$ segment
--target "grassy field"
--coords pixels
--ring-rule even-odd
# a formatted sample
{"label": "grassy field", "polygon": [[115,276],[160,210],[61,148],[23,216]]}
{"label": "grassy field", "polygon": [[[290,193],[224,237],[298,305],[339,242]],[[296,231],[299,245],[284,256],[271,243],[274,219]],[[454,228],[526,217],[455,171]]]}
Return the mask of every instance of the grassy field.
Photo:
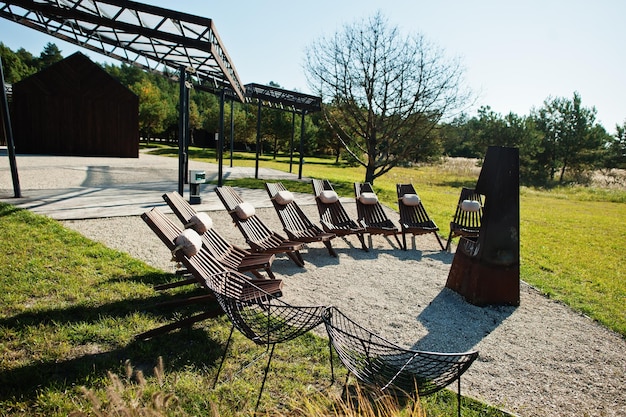
{"label": "grassy field", "polygon": [[[169,309],[157,305],[161,302],[199,293],[197,289],[182,288],[160,295],[151,287],[176,278],[62,227],[58,222],[0,203],[0,226],[4,237],[0,242],[0,261],[3,273],[0,289],[0,416],[124,415],[118,409],[129,411],[127,415],[177,415],[250,416],[261,381],[263,364],[256,364],[231,381],[211,389],[217,364],[230,328],[224,318],[206,321],[189,329],[145,341],[135,341],[134,335],[200,310],[203,306]],[[546,191],[523,189],[521,195],[522,279],[626,336],[624,260],[626,193],[577,188]],[[330,386],[327,341],[312,334],[278,348],[261,407],[265,414],[282,416],[375,415],[361,408],[356,412],[340,398],[341,383]],[[413,182],[430,212],[447,237],[447,223],[452,215],[460,186],[475,184],[477,170],[471,167],[446,165],[396,169],[376,182],[375,189],[392,208],[395,203],[395,182]],[[384,406],[388,416],[456,416],[456,397],[448,390],[418,402]],[[332,165],[332,160],[308,159],[303,175],[330,179],[343,195],[352,195],[352,182],[363,178],[359,168]],[[225,379],[262,350],[238,334],[222,374]],[[466,398],[463,408],[463,416],[502,416],[506,414]],[[288,169],[288,160],[263,160],[261,166]],[[310,192],[310,183],[289,182],[288,189]],[[239,184],[259,187],[261,181],[247,180]],[[214,156],[198,152],[195,156],[214,161]],[[239,159],[236,164],[255,164],[250,159]],[[365,398],[360,399],[362,405],[370,404]]]}

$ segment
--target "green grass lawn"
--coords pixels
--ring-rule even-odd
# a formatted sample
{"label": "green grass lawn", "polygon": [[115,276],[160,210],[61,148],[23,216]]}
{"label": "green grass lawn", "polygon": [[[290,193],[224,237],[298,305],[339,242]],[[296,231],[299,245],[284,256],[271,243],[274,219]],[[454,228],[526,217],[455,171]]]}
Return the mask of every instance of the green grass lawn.
{"label": "green grass lawn", "polygon": [[[211,389],[218,361],[228,335],[229,325],[224,318],[203,321],[201,325],[146,341],[135,341],[134,335],[204,309],[198,305],[172,309],[157,306],[161,302],[203,292],[185,287],[162,294],[154,292],[153,285],[176,279],[172,275],[156,270],[133,258],[89,240],[50,219],[0,203],[0,228],[3,232],[0,248],[2,275],[0,282],[0,416],[64,416],[79,410],[89,411],[99,401],[104,409],[117,400],[127,408],[143,406],[157,411],[152,415],[250,415],[260,386],[262,365],[258,363],[233,380]],[[626,239],[626,192],[566,188],[552,191],[523,189],[521,195],[522,279],[625,336],[626,334],[625,300],[626,295],[624,243]],[[277,348],[261,408],[273,416],[340,415],[329,410],[342,408],[336,396],[342,383],[330,387],[327,341],[312,334]],[[476,184],[474,174],[443,166],[428,166],[416,168],[398,168],[374,183],[379,196],[393,208],[395,204],[395,182],[412,182],[444,236],[458,198],[459,186]],[[331,180],[340,194],[352,196],[352,182],[361,180],[364,174],[359,168],[333,165],[333,160],[307,158],[303,175]],[[238,334],[222,374],[225,378],[262,350]],[[456,416],[455,397],[449,390],[421,400],[428,416]],[[503,416],[502,412],[468,399],[464,404],[463,416]],[[262,160],[261,166],[288,170],[288,160]],[[289,182],[287,188],[311,193],[310,183]],[[389,415],[420,415],[409,406]],[[214,156],[197,150],[191,157],[202,156],[214,163]],[[164,373],[153,371],[160,356],[164,361]],[[126,378],[129,360],[138,378]],[[262,181],[248,180],[237,184],[260,186]],[[80,386],[93,390],[90,397],[84,398]],[[253,159],[240,159],[235,164],[255,164]],[[121,382],[107,372],[119,373]]]}

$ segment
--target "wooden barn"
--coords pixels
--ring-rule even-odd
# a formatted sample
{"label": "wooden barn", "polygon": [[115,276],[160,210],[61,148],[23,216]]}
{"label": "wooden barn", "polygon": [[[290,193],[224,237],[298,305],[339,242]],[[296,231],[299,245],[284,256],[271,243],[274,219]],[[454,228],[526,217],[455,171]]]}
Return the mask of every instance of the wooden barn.
{"label": "wooden barn", "polygon": [[138,97],[106,72],[82,53],[76,53],[63,60],[13,85],[12,122],[16,152],[26,154],[39,154],[85,156],[138,157],[139,142]]}

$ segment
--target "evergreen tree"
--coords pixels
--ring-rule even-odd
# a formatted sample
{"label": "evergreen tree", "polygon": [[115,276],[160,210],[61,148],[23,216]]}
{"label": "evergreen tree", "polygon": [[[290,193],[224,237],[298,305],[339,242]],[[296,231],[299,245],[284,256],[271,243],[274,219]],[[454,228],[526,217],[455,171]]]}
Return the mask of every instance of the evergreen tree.
{"label": "evergreen tree", "polygon": [[552,180],[558,175],[558,183],[564,183],[566,173],[571,173],[571,179],[581,182],[592,169],[601,167],[603,160],[604,149],[610,141],[610,137],[601,125],[595,122],[597,112],[595,107],[589,108],[583,107],[580,95],[576,91],[572,99],[562,98],[549,98],[545,100],[542,108],[533,112],[533,117],[538,130],[542,133],[542,151],[538,156],[538,163],[544,166],[549,174],[548,179]]}
{"label": "evergreen tree", "polygon": [[52,43],[47,43],[40,55],[39,64],[38,66],[40,70],[46,68],[49,66],[62,60],[63,58],[61,51],[56,44]]}

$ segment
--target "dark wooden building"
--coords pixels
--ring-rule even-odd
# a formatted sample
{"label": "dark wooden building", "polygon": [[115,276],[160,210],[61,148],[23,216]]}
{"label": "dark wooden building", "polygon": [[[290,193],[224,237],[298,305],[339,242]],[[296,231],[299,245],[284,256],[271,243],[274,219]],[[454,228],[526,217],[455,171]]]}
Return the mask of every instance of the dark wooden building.
{"label": "dark wooden building", "polygon": [[87,156],[138,157],[139,142],[138,97],[106,72],[82,53],[76,53],[63,60],[13,85],[12,121],[16,153]]}

